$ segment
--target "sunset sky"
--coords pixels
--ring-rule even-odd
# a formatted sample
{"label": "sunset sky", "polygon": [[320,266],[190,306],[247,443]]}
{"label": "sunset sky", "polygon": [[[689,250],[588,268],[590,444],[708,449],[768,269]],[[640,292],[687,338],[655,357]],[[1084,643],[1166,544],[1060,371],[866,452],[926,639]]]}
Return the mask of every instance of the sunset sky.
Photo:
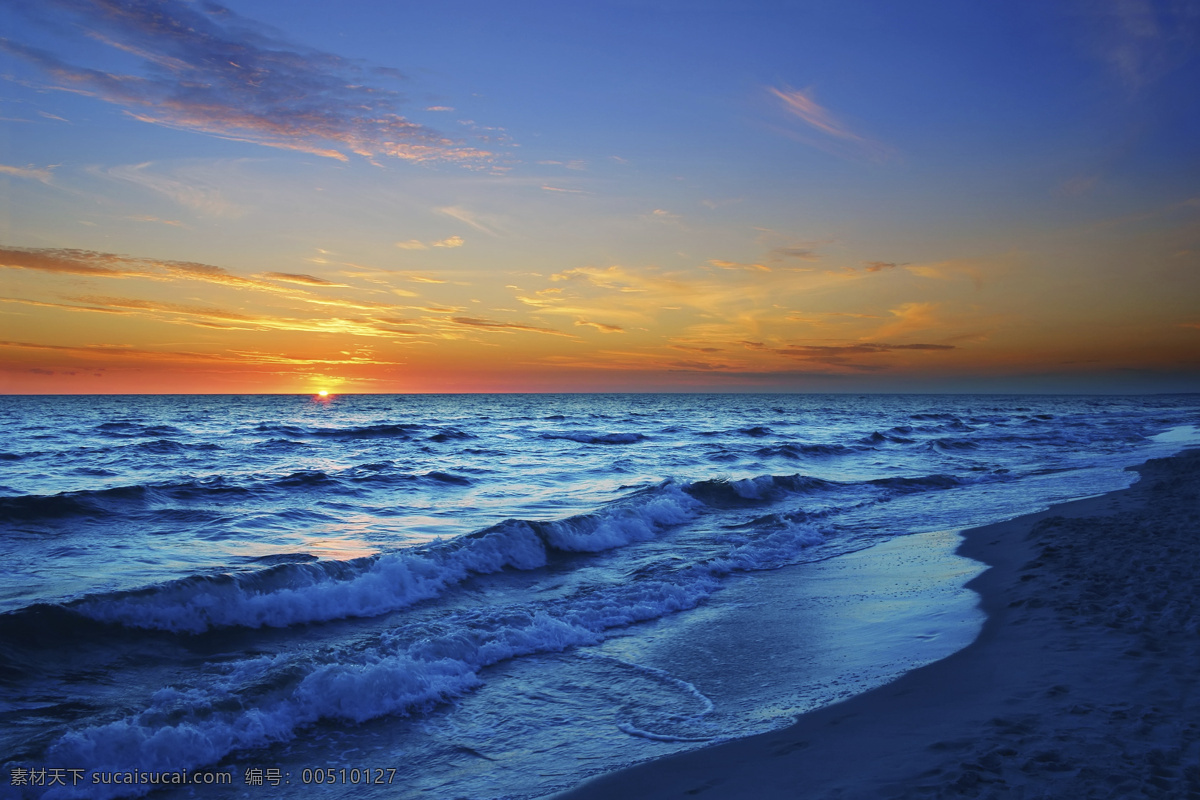
{"label": "sunset sky", "polygon": [[574,391],[1200,391],[1200,4],[1122,0],[970,2],[436,2],[3,0],[0,24],[0,393]]}

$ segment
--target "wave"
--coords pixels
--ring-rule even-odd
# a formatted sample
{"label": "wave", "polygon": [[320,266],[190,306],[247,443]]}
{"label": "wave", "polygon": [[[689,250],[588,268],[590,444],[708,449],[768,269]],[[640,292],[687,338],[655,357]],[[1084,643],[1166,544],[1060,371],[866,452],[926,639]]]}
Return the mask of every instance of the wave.
{"label": "wave", "polygon": [[313,437],[339,439],[357,439],[390,438],[409,439],[423,427],[418,424],[380,423],[362,426],[352,426],[343,428],[329,427],[308,427],[295,425],[272,423],[263,423],[256,426],[253,430],[258,433],[287,436],[293,438],[304,438]]}
{"label": "wave", "polygon": [[861,452],[860,448],[837,444],[807,444],[788,443],[780,445],[763,447],[755,451],[756,455],[763,457],[783,457],[796,459],[808,456],[835,456],[846,455]]}
{"label": "wave", "polygon": [[630,444],[640,442],[648,438],[642,433],[611,433],[603,434],[581,433],[541,433],[540,438],[550,440],[568,440],[585,444]]}
{"label": "wave", "polygon": [[[155,693],[146,709],[121,719],[65,733],[46,750],[49,764],[84,765],[88,771],[143,769],[171,770],[192,769],[217,762],[236,751],[266,747],[291,740],[322,720],[343,720],[360,723],[382,716],[420,714],[482,686],[481,669],[506,660],[597,644],[613,631],[696,607],[720,588],[720,577],[735,571],[768,568],[789,562],[799,551],[824,541],[817,530],[782,519],[769,530],[734,540],[725,557],[621,584],[580,589],[570,596],[524,606],[480,608],[447,613],[433,622],[412,623],[388,630],[370,645],[326,651],[313,663],[286,655],[256,657],[221,665],[198,687],[168,687]],[[711,712],[713,704],[692,685],[654,669],[630,664],[690,695],[700,707],[692,715],[656,720],[655,729],[666,722],[671,731],[653,730],[629,722],[627,733],[667,741],[702,740],[685,729]],[[110,797],[123,790],[112,787]]]}
{"label": "wave", "polygon": [[132,504],[143,503],[148,491],[146,486],[128,486],[99,490],[61,493],[54,495],[25,495],[10,497],[0,497],[0,522],[29,522],[45,519],[58,519],[75,516],[99,516],[122,512]]}
{"label": "wave", "polygon": [[948,489],[963,485],[963,480],[952,475],[939,474],[916,477],[894,477],[872,480],[867,483],[883,488],[899,494]]}
{"label": "wave", "polygon": [[972,440],[947,437],[931,441],[928,446],[932,449],[946,451],[954,451],[975,450],[980,447],[980,442]]}
{"label": "wave", "polygon": [[477,438],[474,435],[454,428],[448,428],[430,436],[427,440],[437,442],[457,441]]}
{"label": "wave", "polygon": [[869,445],[875,445],[891,443],[904,444],[912,443],[916,440],[894,433],[883,433],[876,431],[868,436],[863,437],[858,440],[860,444]]}
{"label": "wave", "polygon": [[[446,542],[353,560],[287,564],[247,574],[191,577],[142,590],[89,597],[70,603],[71,610],[92,619],[138,628],[192,634],[225,627],[281,627],[346,618],[380,616],[438,596],[472,576],[498,573],[506,569],[531,570],[545,566],[553,553],[598,553],[653,539],[663,530],[689,522],[706,508],[720,509],[764,505],[784,498],[836,488],[839,484],[802,475],[782,476],[767,475],[736,481],[719,479],[680,484],[668,480],[588,513],[550,521],[513,519]],[[293,481],[323,483],[329,477],[320,472],[294,473]],[[431,479],[454,482],[456,476],[430,474]],[[935,488],[941,484],[931,477],[919,488]]]}
{"label": "wave", "polygon": [[[282,656],[249,659],[224,666],[226,674],[200,688],[166,688],[155,693],[147,709],[119,720],[66,732],[47,749],[48,764],[84,766],[88,773],[142,769],[178,771],[215,763],[231,753],[286,742],[321,720],[345,720],[360,723],[386,715],[421,713],[482,685],[481,669],[515,657],[558,652],[603,641],[606,632],[695,607],[718,588],[714,578],[693,578],[682,582],[648,581],[586,593],[531,609],[510,608],[454,613],[439,624],[444,633],[404,642],[386,635],[363,653],[334,652],[329,662],[304,667]],[[116,797],[131,791],[128,787],[102,786],[99,795],[87,776],[88,797]],[[251,704],[238,695],[237,687],[252,684],[271,686]],[[77,796],[69,786],[63,796]]]}
{"label": "wave", "polygon": [[196,444],[184,443],[171,439],[164,438],[146,442],[141,442],[133,446],[135,449],[153,454],[167,455],[184,453],[191,450],[204,451],[221,450],[221,446],[214,443],[202,443]]}
{"label": "wave", "polygon": [[828,489],[837,485],[833,482],[802,475],[782,476],[765,475],[739,480],[719,479],[702,480],[688,485],[683,489],[689,495],[709,506],[723,508],[751,506],[776,501],[786,496],[809,493]]}
{"label": "wave", "polygon": [[376,617],[437,596],[471,576],[497,573],[505,569],[530,570],[545,566],[551,553],[594,553],[653,538],[660,530],[691,520],[698,504],[672,484],[664,484],[596,512],[555,521],[510,520],[446,543],[348,561],[326,561],[304,564],[288,564],[248,574],[192,577],[138,591],[95,596],[70,603],[70,609],[89,618],[143,629],[195,634],[221,627],[280,627],[352,617]]}
{"label": "wave", "polygon": [[93,430],[102,435],[117,438],[125,438],[142,436],[155,437],[168,437],[185,433],[181,430],[171,425],[151,425],[122,421],[108,422],[96,426]]}
{"label": "wave", "polygon": [[[481,686],[480,670],[504,660],[600,643],[612,631],[696,607],[720,588],[720,578],[730,572],[774,567],[793,559],[799,551],[824,541],[817,530],[782,520],[770,530],[734,540],[725,557],[617,585],[585,588],[565,597],[523,607],[486,607],[447,614],[430,623],[413,623],[389,630],[365,648],[327,650],[315,664],[283,655],[248,659],[219,667],[223,672],[199,688],[171,687],[155,693],[148,708],[122,719],[65,733],[47,749],[47,762],[82,764],[91,772],[115,768],[191,769],[216,762],[236,751],[265,747],[290,740],[321,720],[344,720],[359,723],[383,716],[423,713]],[[691,685],[656,670],[654,674],[693,695],[701,707],[692,715],[673,722],[692,723],[712,711],[711,703]],[[650,731],[639,725],[633,735],[682,739],[687,733]],[[676,488],[667,484],[644,494],[652,496]],[[493,543],[494,530],[475,537]]]}
{"label": "wave", "polygon": [[737,431],[742,434],[753,437],[764,437],[772,434],[772,430],[770,428],[763,426],[752,426],[754,427],[742,428]]}
{"label": "wave", "polygon": [[[332,473],[314,469],[297,471],[280,477],[248,479],[241,483],[221,476],[176,480],[92,490],[80,490],[49,495],[24,495],[0,498],[0,522],[32,522],[77,517],[107,518],[144,511],[165,512],[161,505],[175,502],[209,504],[227,503],[231,498],[254,499],[273,493],[320,492],[359,494],[362,487],[399,487],[408,485],[431,484],[444,487],[472,485],[470,478],[446,472],[408,473],[395,470],[391,462],[360,465]],[[113,476],[112,471],[100,470],[89,474]]]}

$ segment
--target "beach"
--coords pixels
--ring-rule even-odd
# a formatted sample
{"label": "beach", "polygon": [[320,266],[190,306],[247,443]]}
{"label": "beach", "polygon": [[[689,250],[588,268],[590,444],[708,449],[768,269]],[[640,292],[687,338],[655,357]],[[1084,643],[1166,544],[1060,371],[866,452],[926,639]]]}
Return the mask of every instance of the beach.
{"label": "beach", "polygon": [[1136,467],[1142,479],[1128,489],[1055,506],[1046,511],[965,532],[959,553],[990,567],[969,583],[987,616],[979,637],[964,649],[876,689],[801,716],[792,727],[670,756],[595,778],[557,797],[566,800],[597,798],[1120,798],[1137,797],[1200,798],[1200,501],[1200,451],[1192,450]]}

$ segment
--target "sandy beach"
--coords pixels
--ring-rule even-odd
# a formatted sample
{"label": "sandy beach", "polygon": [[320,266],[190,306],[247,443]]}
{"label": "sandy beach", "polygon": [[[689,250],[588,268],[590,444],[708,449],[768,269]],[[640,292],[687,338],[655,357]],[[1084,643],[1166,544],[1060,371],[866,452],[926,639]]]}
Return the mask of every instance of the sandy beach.
{"label": "sandy beach", "polygon": [[1004,523],[967,531],[959,553],[991,567],[971,582],[988,617],[977,640],[963,650],[872,691],[807,714],[786,729],[674,755],[596,778],[558,797],[573,800],[593,798],[1200,798],[1200,491],[1200,450],[1139,466],[1141,480],[1128,490],[1066,504]]}

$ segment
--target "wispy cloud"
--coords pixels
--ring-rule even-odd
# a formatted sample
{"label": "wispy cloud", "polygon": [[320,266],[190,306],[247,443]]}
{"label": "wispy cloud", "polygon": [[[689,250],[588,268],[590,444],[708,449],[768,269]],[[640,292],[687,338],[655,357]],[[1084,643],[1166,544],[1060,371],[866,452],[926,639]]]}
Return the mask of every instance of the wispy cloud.
{"label": "wispy cloud", "polygon": [[494,236],[498,233],[494,224],[489,220],[487,221],[481,220],[479,216],[459,206],[436,207],[437,212],[460,221],[470,226],[483,233]]}
{"label": "wispy cloud", "polygon": [[529,332],[576,338],[569,334],[549,328],[514,322],[506,322],[486,319],[467,317],[451,317],[450,322],[461,326],[498,332]]}
{"label": "wispy cloud", "polygon": [[240,288],[295,294],[301,291],[282,288],[271,281],[281,281],[313,287],[344,288],[344,284],[333,283],[310,275],[276,272],[253,278],[236,275],[221,267],[202,263],[155,259],[87,250],[58,248],[17,248],[0,246],[0,268],[26,269],[43,272],[106,278],[143,278],[155,280],[185,279]]}
{"label": "wispy cloud", "polygon": [[17,0],[18,7],[36,19],[53,22],[68,14],[91,37],[139,60],[138,74],[123,74],[71,63],[51,52],[8,40],[0,40],[1,48],[40,68],[56,87],[95,97],[122,107],[133,117],[146,122],[344,160],[352,153],[374,161],[383,158],[424,161],[488,162],[492,154],[412,122],[400,114],[401,96],[377,84],[384,71],[366,69],[356,62],[287,41],[282,35],[209,0],[196,4],[170,0],[145,0],[135,3],[101,0]]}
{"label": "wispy cloud", "polygon": [[142,261],[112,254],[76,249],[55,249],[51,248],[35,249],[0,247],[0,267],[26,269],[47,272],[118,278],[153,275],[152,270]]}
{"label": "wispy cloud", "polygon": [[30,165],[22,167],[0,164],[0,175],[7,175],[18,178],[34,180],[47,184],[51,182],[52,175],[51,171],[52,167],[41,168]]}
{"label": "wispy cloud", "polygon": [[347,288],[347,284],[337,283],[306,274],[271,272],[262,275],[263,278],[302,285],[335,288]]}
{"label": "wispy cloud", "polygon": [[966,259],[955,259],[927,264],[904,265],[904,269],[910,273],[919,277],[947,281],[953,280],[965,277],[971,280],[976,288],[980,288],[984,281],[984,275],[978,264]]}
{"label": "wispy cloud", "polygon": [[1196,44],[1200,41],[1200,12],[1194,3],[1183,0],[1175,2],[1155,2],[1151,0],[1098,0],[1085,5],[1094,50],[1130,92],[1135,92],[1159,80],[1192,58]]}
{"label": "wispy cloud", "polygon": [[780,346],[769,346],[761,342],[743,341],[743,346],[750,350],[767,351],[791,359],[833,367],[847,368],[856,371],[878,371],[886,368],[888,364],[877,357],[898,351],[948,351],[956,349],[953,345],[921,343],[909,344],[892,344],[876,342],[859,342],[850,344],[820,345],[787,344]]}
{"label": "wispy cloud", "polygon": [[163,196],[180,205],[209,217],[238,218],[246,212],[245,208],[227,200],[223,193],[204,176],[196,174],[185,168],[168,175],[156,170],[154,163],[146,162],[141,164],[117,166],[105,169],[92,169],[93,174],[131,184]]}
{"label": "wispy cloud", "polygon": [[908,302],[888,311],[894,319],[880,328],[875,332],[875,337],[882,338],[888,338],[905,335],[913,332],[930,330],[942,327],[942,322],[935,317],[936,304],[919,302]]}
{"label": "wispy cloud", "polygon": [[400,242],[396,242],[395,246],[401,249],[412,250],[425,250],[431,248],[456,248],[464,245],[465,241],[461,236],[455,235],[444,239],[426,242],[415,239]]}
{"label": "wispy cloud", "polygon": [[189,227],[181,221],[166,219],[148,215],[139,215],[135,216],[130,216],[125,218],[131,221],[151,223],[166,225],[172,227],[185,228]]}
{"label": "wispy cloud", "polygon": [[875,161],[883,161],[894,153],[890,147],[853,131],[833,114],[814,100],[811,91],[796,90],[786,87],[782,88],[768,87],[768,92],[779,101],[783,110],[821,135],[819,139],[809,141],[810,144],[844,155],[864,156]]}
{"label": "wispy cloud", "polygon": [[350,354],[346,357],[337,359],[292,357],[282,354],[240,350],[228,350],[220,352],[208,352],[157,350],[120,345],[54,345],[17,341],[0,341],[0,347],[53,352],[85,359],[99,359],[110,363],[115,359],[127,359],[131,361],[143,362],[148,359],[163,361],[189,363],[269,364],[310,365],[356,365],[371,364],[394,365],[399,362],[380,361],[367,354]]}
{"label": "wispy cloud", "polygon": [[575,326],[589,326],[594,328],[603,333],[625,333],[625,329],[619,326],[580,319],[575,322]]}
{"label": "wispy cloud", "polygon": [[647,214],[642,215],[642,219],[677,225],[682,223],[682,216],[664,209],[658,208]]}
{"label": "wispy cloud", "polygon": [[768,272],[772,271],[770,267],[759,263],[746,263],[715,259],[710,259],[707,263],[715,267],[728,270],[743,270],[764,272]]}
{"label": "wispy cloud", "polygon": [[804,261],[817,261],[822,258],[814,249],[806,247],[778,247],[771,250],[770,254],[774,260],[792,259]]}

